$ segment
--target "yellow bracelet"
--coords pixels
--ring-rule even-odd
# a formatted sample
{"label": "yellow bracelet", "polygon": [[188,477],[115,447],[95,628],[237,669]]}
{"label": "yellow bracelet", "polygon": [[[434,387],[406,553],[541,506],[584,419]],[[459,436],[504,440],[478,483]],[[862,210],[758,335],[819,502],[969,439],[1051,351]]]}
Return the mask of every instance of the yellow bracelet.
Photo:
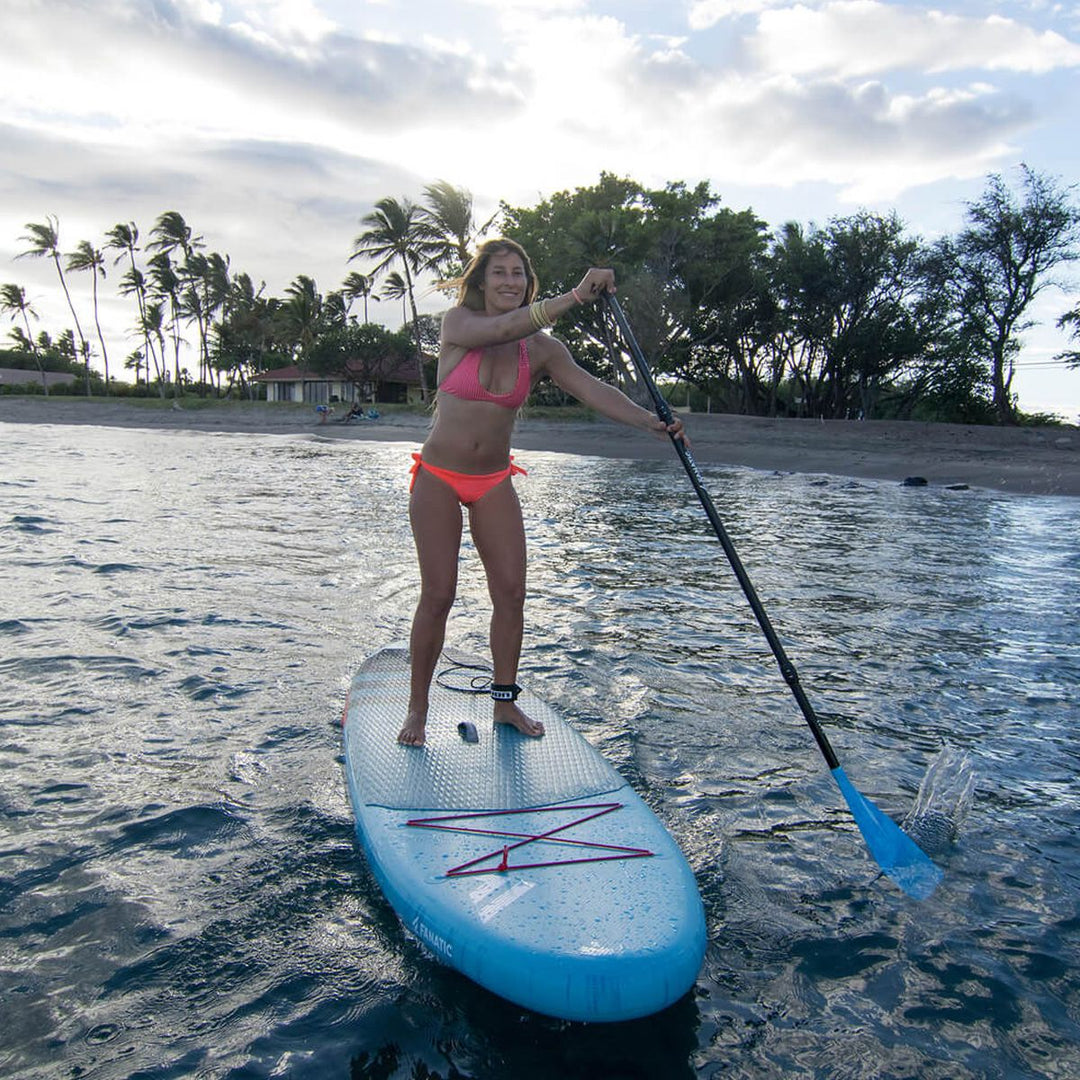
{"label": "yellow bracelet", "polygon": [[530,305],[529,310],[530,321],[534,329],[538,331],[553,325],[555,320],[551,318],[548,312],[544,300],[534,302]]}

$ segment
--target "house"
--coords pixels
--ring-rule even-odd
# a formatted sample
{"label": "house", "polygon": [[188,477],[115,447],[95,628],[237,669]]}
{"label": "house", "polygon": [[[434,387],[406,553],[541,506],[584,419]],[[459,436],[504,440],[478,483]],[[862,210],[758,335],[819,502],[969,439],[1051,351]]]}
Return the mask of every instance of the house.
{"label": "house", "polygon": [[346,366],[353,377],[347,380],[339,374],[329,375],[313,372],[294,365],[261,373],[255,376],[255,382],[265,385],[267,402],[296,402],[320,405],[339,402],[416,403],[421,401],[419,367],[414,357],[397,363],[388,360],[374,365],[351,361]]}

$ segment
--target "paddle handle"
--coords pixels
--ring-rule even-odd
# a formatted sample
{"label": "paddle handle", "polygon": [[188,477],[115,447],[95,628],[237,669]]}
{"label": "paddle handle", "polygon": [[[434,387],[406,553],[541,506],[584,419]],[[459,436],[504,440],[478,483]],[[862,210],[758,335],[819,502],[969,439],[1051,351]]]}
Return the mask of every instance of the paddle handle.
{"label": "paddle handle", "polygon": [[[683,439],[668,433],[706,514],[775,657],[782,675],[798,705],[830,770],[839,769],[839,762],[802,687],[797,670],[787,655],[706,488],[696,461]],[[605,291],[602,298],[615,319],[638,373],[648,390],[658,416],[667,426],[674,422],[672,411],[656,384],[644,355],[615,296]]]}

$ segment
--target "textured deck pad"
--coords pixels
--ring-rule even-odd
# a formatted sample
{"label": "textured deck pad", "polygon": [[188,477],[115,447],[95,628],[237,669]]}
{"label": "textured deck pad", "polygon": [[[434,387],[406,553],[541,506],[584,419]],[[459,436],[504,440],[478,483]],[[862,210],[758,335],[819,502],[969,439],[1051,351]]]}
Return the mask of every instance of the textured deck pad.
{"label": "textured deck pad", "polygon": [[[409,692],[409,663],[407,649],[392,648],[381,650],[364,663],[352,682],[345,718],[346,756],[356,790],[365,804],[395,809],[470,810],[527,808],[589,797],[625,787],[624,779],[545,703],[526,691],[517,700],[525,712],[545,725],[546,735],[536,740],[502,724],[493,728],[491,699],[485,694],[462,693],[433,683],[425,747],[407,749],[395,740],[406,715]],[[462,720],[474,722],[480,738],[477,744],[467,743],[456,730]]]}

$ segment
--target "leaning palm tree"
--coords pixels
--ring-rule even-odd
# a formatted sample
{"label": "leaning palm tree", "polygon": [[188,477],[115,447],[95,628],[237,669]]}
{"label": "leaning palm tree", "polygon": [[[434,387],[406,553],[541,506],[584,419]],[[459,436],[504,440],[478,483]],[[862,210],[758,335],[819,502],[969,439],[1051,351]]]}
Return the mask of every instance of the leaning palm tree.
{"label": "leaning palm tree", "polygon": [[151,230],[152,241],[147,245],[150,250],[172,254],[178,250],[183,253],[185,260],[189,259],[195,251],[205,246],[201,236],[196,236],[178,211],[166,211],[160,215]]}
{"label": "leaning palm tree", "polygon": [[296,359],[302,361],[314,345],[322,322],[324,301],[314,280],[306,275],[299,275],[285,290],[288,298],[281,310],[281,320],[290,341],[295,345]]}
{"label": "leaning palm tree", "polygon": [[142,334],[145,351],[138,354],[145,360],[146,372],[146,386],[150,386],[150,365],[152,357],[155,369],[160,367],[148,326],[147,316],[149,303],[145,278],[141,270],[134,263],[124,274],[118,286],[120,293],[125,296],[135,295],[138,299],[138,315],[135,330]]}
{"label": "leaning palm tree", "polygon": [[[159,250],[148,262],[152,284],[152,303],[149,307],[168,303],[168,319],[163,321],[171,338],[173,355],[174,397],[179,395],[182,383],[179,359],[182,341],[180,321],[181,313],[181,280],[167,250]],[[163,350],[162,357],[163,376],[168,373]],[[164,382],[160,393],[165,396]],[[163,335],[159,335],[163,346],[165,341]]]}
{"label": "leaning palm tree", "polygon": [[83,334],[65,279],[59,247],[59,221],[54,215],[47,215],[45,223],[26,223],[28,234],[19,238],[31,244],[29,250],[20,253],[15,257],[48,257],[53,261],[79,337],[79,344],[85,367],[86,396],[90,396],[90,383],[89,346]]}
{"label": "leaning palm tree", "polygon": [[21,315],[25,326],[25,336],[20,335],[19,342],[24,351],[30,351],[39,370],[44,395],[49,396],[48,383],[37,346],[33,339],[29,322],[29,316],[38,317],[27,297],[24,288],[16,284],[8,283],[0,287],[0,310],[10,314],[13,322]]}
{"label": "leaning palm tree", "polygon": [[150,261],[151,275],[155,281],[157,296],[168,298],[170,309],[170,329],[174,351],[174,395],[179,396],[182,383],[179,358],[181,341],[180,326],[182,314],[182,298],[190,264],[198,251],[205,246],[201,236],[196,236],[179,211],[171,210],[161,213],[150,231],[151,240],[146,247],[156,253]]}
{"label": "leaning palm tree", "polygon": [[464,270],[477,240],[493,225],[497,214],[481,226],[477,226],[474,217],[473,196],[467,189],[456,187],[443,179],[427,186],[424,191],[425,205],[421,212],[436,237],[429,260],[431,268],[444,273]]}
{"label": "leaning palm tree", "polygon": [[100,322],[98,296],[98,274],[104,279],[106,275],[104,255],[102,251],[93,247],[90,242],[84,240],[79,242],[75,251],[67,256],[67,271],[91,271],[93,280],[92,293],[94,318],[97,334],[103,357],[105,393],[108,397],[109,378],[107,349],[103,336]]}
{"label": "leaning palm tree", "polygon": [[[138,318],[137,323],[144,335],[144,352],[142,356],[146,366],[146,380],[148,387],[150,380],[150,358],[153,351],[152,342],[149,334],[146,330],[146,317],[147,295],[145,276],[138,266],[135,255],[138,250],[139,232],[136,222],[119,223],[107,231],[105,247],[118,252],[114,260],[115,266],[126,258],[128,262],[128,269],[121,280],[119,288],[122,295],[136,297],[138,309]],[[156,368],[158,364],[155,356],[154,361]]]}
{"label": "leaning palm tree", "polygon": [[385,279],[381,294],[381,299],[392,300],[400,300],[402,304],[402,317],[403,323],[408,322],[408,313],[407,308],[408,292],[405,279],[395,271],[388,274]]}
{"label": "leaning palm tree", "polygon": [[[366,275],[353,271],[348,274],[343,281],[342,292],[347,301],[346,314],[351,308],[352,304],[357,298],[362,298],[364,306],[364,324],[369,323],[368,308],[368,302],[374,286],[374,275]],[[379,297],[373,297],[377,301]]]}
{"label": "leaning palm tree", "polygon": [[415,299],[414,276],[428,266],[436,251],[437,238],[420,208],[407,199],[398,200],[387,196],[377,202],[373,211],[360,221],[367,228],[354,239],[354,250],[348,261],[361,257],[374,260],[373,275],[377,275],[393,264],[399,263],[404,273],[405,288],[412,314],[413,335],[417,353],[422,397],[426,402],[428,395]]}
{"label": "leaning palm tree", "polygon": [[[166,350],[165,334],[166,322],[164,311],[164,300],[148,302],[139,328],[148,342],[152,339],[157,343],[157,351],[151,351],[150,356],[153,360],[160,396],[163,400],[166,395],[166,382],[167,366],[165,358]],[[146,362],[148,384],[150,376],[150,358]],[[159,354],[161,358],[160,365],[158,359]]]}

